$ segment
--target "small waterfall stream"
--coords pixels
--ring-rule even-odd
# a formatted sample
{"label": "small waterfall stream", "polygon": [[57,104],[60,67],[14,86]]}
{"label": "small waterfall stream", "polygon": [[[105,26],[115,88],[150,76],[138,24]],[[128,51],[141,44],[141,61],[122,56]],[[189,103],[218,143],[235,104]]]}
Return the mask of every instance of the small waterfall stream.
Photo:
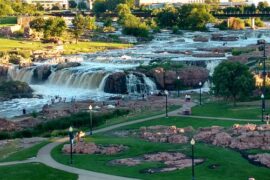
{"label": "small waterfall stream", "polygon": [[12,67],[8,69],[8,74],[9,78],[13,79],[12,80],[25,82],[29,84],[31,84],[33,73],[34,69],[32,67],[28,68],[24,68],[20,69],[16,66]]}

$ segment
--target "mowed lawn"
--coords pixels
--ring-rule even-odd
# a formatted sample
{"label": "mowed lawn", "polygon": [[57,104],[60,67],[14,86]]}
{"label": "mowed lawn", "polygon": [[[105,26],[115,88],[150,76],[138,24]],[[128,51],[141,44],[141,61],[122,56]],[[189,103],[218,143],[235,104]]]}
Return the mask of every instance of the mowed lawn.
{"label": "mowed lawn", "polygon": [[9,16],[11,17],[1,17],[0,20],[0,27],[7,26],[9,26],[17,24],[17,17]]}
{"label": "mowed lawn", "polygon": [[[191,180],[191,168],[187,168],[167,173],[147,174],[141,172],[148,168],[160,167],[164,165],[160,163],[147,163],[133,167],[123,166],[114,166],[109,163],[112,160],[116,159],[140,156],[146,153],[151,153],[163,151],[176,151],[184,153],[190,156],[191,154],[191,148],[189,144],[181,144],[155,143],[149,142],[133,137],[115,137],[110,133],[108,133],[103,135],[97,134],[86,139],[87,141],[94,142],[98,144],[123,144],[130,148],[126,151],[113,156],[101,155],[74,155],[74,162],[73,166],[80,168],[121,176],[152,180],[153,179],[161,179],[170,180],[174,179]],[[258,179],[266,180],[270,175],[270,170],[264,167],[255,166],[247,161],[239,152],[232,150],[201,143],[196,143],[195,148],[195,156],[199,158],[203,158],[205,162],[195,167],[195,171],[196,179],[205,180],[246,180],[250,177],[254,177]],[[158,125],[175,125],[179,127],[193,126],[194,128],[211,126],[214,125],[218,125],[228,127],[236,123],[243,124],[247,122],[210,120],[189,118],[169,117],[171,118],[163,118],[121,128],[120,130],[135,129],[145,126]],[[61,151],[62,145],[54,149],[52,153],[53,158],[59,162],[65,164],[69,165],[69,155],[62,154]],[[218,165],[218,168],[214,169],[209,167],[214,164]]]}
{"label": "mowed lawn", "polygon": [[[257,119],[257,120],[261,119],[261,102],[256,102],[244,103],[240,103],[236,106],[234,107],[231,103],[219,102],[210,102],[212,103],[207,103],[200,106],[199,105],[192,108],[192,115],[203,116],[222,117],[230,118],[249,119]],[[266,112],[264,113],[270,113],[269,109],[266,108]]]}
{"label": "mowed lawn", "polygon": [[39,143],[29,148],[23,149],[22,149],[15,144],[16,142],[10,144],[4,147],[0,148],[0,162],[18,161],[25,160],[36,156],[40,148],[41,148],[47,144],[49,143],[49,141],[45,141],[40,143]]}
{"label": "mowed lawn", "polygon": [[[78,44],[65,44],[64,47],[64,54],[69,54],[88,53],[92,53],[100,51],[108,50],[113,49],[119,49],[131,47],[132,46],[128,44],[112,43],[91,42],[78,42]],[[49,46],[57,46],[54,44],[44,44],[40,42],[30,41],[15,39],[0,38],[0,51],[22,50],[34,51],[37,50],[42,50]]]}
{"label": "mowed lawn", "polygon": [[3,180],[77,180],[78,176],[78,175],[73,174],[62,171],[55,169],[49,167],[39,163],[29,163],[25,164],[21,164],[9,166],[0,166],[0,175],[1,173],[0,179]]}

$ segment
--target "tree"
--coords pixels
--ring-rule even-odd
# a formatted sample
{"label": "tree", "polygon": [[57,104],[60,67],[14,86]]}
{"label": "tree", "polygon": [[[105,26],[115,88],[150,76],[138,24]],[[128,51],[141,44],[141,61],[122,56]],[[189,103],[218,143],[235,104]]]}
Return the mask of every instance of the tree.
{"label": "tree", "polygon": [[265,2],[259,2],[257,8],[260,12],[266,11],[265,10],[266,8],[270,6],[269,5],[267,1],[263,1]]}
{"label": "tree", "polygon": [[106,2],[105,0],[95,0],[93,4],[93,12],[98,15],[102,13],[106,12],[107,9]]}
{"label": "tree", "polygon": [[45,24],[45,22],[44,18],[40,18],[42,17],[38,18],[37,18],[31,21],[30,24],[30,28],[31,28],[37,31],[38,32],[43,32]]}
{"label": "tree", "polygon": [[73,18],[72,23],[74,27],[72,31],[72,33],[73,33],[76,40],[76,44],[78,41],[79,37],[83,34],[85,26],[85,20],[83,16],[79,14],[80,15],[76,15],[74,19]]}
{"label": "tree", "polygon": [[78,5],[78,9],[82,10],[86,10],[87,8],[87,6],[85,2],[80,2]]}
{"label": "tree", "polygon": [[141,19],[131,14],[127,15],[126,15],[123,20],[123,33],[128,35],[132,35],[138,37],[149,37],[149,28],[146,23],[141,21]]}
{"label": "tree", "polygon": [[156,19],[159,26],[164,27],[171,27],[177,25],[179,21],[179,11],[174,6],[170,5],[165,5],[165,7],[163,9],[159,10],[158,9],[153,12],[154,15],[156,15]]}
{"label": "tree", "polygon": [[86,17],[85,18],[85,28],[91,31],[92,31],[96,30],[97,26],[96,25],[96,19],[97,18],[88,16]]}
{"label": "tree", "polygon": [[44,33],[44,37],[46,38],[53,37],[58,37],[62,36],[62,35],[66,28],[66,24],[63,18],[57,17],[55,18],[49,18],[49,19],[45,21],[45,24],[43,29]]}
{"label": "tree", "polygon": [[213,82],[214,86],[212,89],[215,95],[224,97],[224,98],[228,99],[232,99],[235,107],[236,103],[236,102],[239,98],[243,97],[247,97],[251,95],[255,87],[255,82],[254,78],[252,74],[249,70],[247,66],[238,62],[224,61],[215,68],[213,76]]}
{"label": "tree", "polygon": [[116,9],[119,19],[120,24],[122,24],[126,16],[131,15],[131,12],[129,6],[126,4],[119,4]]}
{"label": "tree", "polygon": [[7,15],[11,15],[13,12],[13,10],[9,5],[5,4],[5,2],[0,1],[0,17],[7,16]]}
{"label": "tree", "polygon": [[187,21],[190,22],[189,25],[188,29],[195,30],[206,30],[206,24],[210,22],[214,22],[214,17],[208,12],[207,12],[206,8],[201,7],[199,8],[194,8],[191,12],[189,16],[187,17]]}
{"label": "tree", "polygon": [[74,9],[75,8],[77,7],[77,3],[73,0],[69,1],[69,7]]}

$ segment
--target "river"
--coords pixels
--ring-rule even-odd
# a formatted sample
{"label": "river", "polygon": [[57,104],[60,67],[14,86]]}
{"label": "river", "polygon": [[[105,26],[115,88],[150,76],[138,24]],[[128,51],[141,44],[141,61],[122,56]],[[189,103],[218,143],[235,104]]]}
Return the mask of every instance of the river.
{"label": "river", "polygon": [[[19,99],[15,99],[8,101],[0,102],[0,118],[9,118],[23,114],[21,109],[25,108],[27,112],[40,111],[45,104],[50,104],[53,97],[58,96],[69,101],[73,98],[77,100],[84,100],[90,98],[94,100],[103,100],[114,95],[103,92],[105,80],[111,73],[124,71],[128,69],[132,69],[142,64],[147,64],[150,60],[164,58],[174,61],[206,61],[207,68],[210,72],[210,76],[213,73],[214,69],[219,63],[232,54],[226,54],[226,57],[214,58],[204,58],[196,57],[186,54],[176,53],[179,51],[191,51],[194,53],[205,53],[197,48],[239,47],[244,47],[251,44],[256,44],[258,39],[264,39],[270,43],[270,34],[269,30],[244,30],[242,31],[229,31],[207,32],[186,32],[182,35],[174,35],[167,31],[154,35],[156,36],[150,43],[136,45],[131,48],[118,50],[113,50],[89,54],[76,55],[65,57],[69,61],[81,62],[81,66],[68,68],[58,71],[53,71],[47,81],[36,83],[32,82],[34,67],[19,70],[14,67],[9,70],[10,77],[15,80],[20,80],[29,83],[34,90],[34,94],[39,95],[39,98]],[[131,74],[127,80],[130,94],[136,92],[136,84],[140,82],[146,91],[154,91],[156,87],[154,82],[149,77],[144,77],[144,84]],[[195,35],[210,37],[212,33],[218,33],[224,36],[235,36],[239,37],[239,41],[231,41],[225,43],[221,41],[197,42],[192,41]],[[53,60],[42,61],[35,63],[35,67],[43,65],[51,65],[55,63]],[[207,88],[207,84],[203,87]]]}

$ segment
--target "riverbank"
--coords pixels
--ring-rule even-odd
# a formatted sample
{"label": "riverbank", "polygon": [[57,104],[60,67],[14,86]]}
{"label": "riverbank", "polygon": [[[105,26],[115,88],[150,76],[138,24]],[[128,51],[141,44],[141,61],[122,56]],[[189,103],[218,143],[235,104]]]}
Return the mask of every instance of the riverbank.
{"label": "riverbank", "polygon": [[[76,44],[72,44],[74,43],[68,44],[63,44],[63,50],[60,55],[66,55],[84,53],[91,53],[108,50],[115,49],[120,49],[127,48],[133,46],[130,44],[112,43],[94,42],[79,42]],[[46,50],[49,51],[54,48],[55,48],[59,45],[55,44],[49,43],[42,43],[38,41],[29,41],[17,39],[14,39],[0,38],[0,47],[1,51],[10,51],[14,50],[19,51],[19,50],[28,51]]]}

